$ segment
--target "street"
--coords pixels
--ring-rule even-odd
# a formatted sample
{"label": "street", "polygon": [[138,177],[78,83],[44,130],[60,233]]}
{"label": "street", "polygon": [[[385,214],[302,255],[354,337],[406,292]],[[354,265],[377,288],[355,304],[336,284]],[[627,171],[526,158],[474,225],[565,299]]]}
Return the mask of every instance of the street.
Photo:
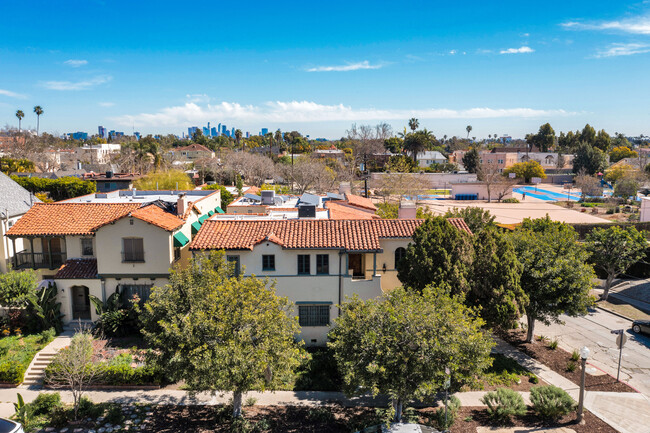
{"label": "street", "polygon": [[574,318],[565,316],[560,316],[566,325],[553,324],[549,327],[540,323],[536,324],[535,334],[545,336],[552,340],[557,338],[561,348],[570,352],[583,346],[587,346],[592,351],[587,362],[615,377],[617,372],[619,352],[615,342],[617,335],[611,334],[611,330],[624,329],[628,339],[623,349],[621,373],[620,378],[638,390],[646,396],[650,398],[650,337],[643,335],[634,334],[631,330],[631,321],[599,309],[592,309],[588,315]]}

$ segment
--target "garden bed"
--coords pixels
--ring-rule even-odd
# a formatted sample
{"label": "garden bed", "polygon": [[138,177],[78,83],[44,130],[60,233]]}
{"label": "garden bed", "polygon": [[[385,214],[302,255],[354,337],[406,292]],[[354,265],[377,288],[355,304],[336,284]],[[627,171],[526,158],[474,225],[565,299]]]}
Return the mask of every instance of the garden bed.
{"label": "garden bed", "polygon": [[52,341],[55,335],[53,331],[46,331],[41,334],[37,334],[22,336],[7,336],[0,339],[0,387],[10,387],[19,384],[23,381],[25,372],[36,354]]}
{"label": "garden bed", "polygon": [[[381,423],[376,409],[363,407],[349,408],[335,405],[323,407],[289,406],[253,406],[244,408],[245,423],[261,432],[286,433],[300,432],[347,433]],[[229,408],[220,406],[153,406],[151,410],[152,415],[146,418],[140,427],[143,432],[176,432],[180,431],[201,433],[214,432],[230,432]],[[527,415],[513,420],[512,426],[541,427],[565,427],[573,429],[578,433],[616,433],[615,429],[585,410],[584,425],[575,424],[575,412],[554,423],[545,422],[529,411]],[[450,430],[451,433],[476,433],[477,426],[496,426],[488,416],[484,407],[466,407],[460,409],[457,420]],[[427,423],[433,412],[432,408],[416,411],[421,423]]]}
{"label": "garden bed", "polygon": [[[558,347],[554,350],[550,349],[548,341],[540,341],[536,338],[533,343],[525,343],[526,333],[522,330],[511,330],[500,333],[500,336],[506,341],[520,350],[548,367],[579,386],[581,379],[580,361],[573,361],[571,358],[572,354],[563,350]],[[588,374],[585,375],[585,390],[590,391],[619,392],[636,392],[633,388],[622,382],[617,382],[615,378],[606,374],[596,376]],[[572,362],[576,366],[572,372],[567,369]]]}
{"label": "garden bed", "polygon": [[474,391],[478,390],[487,391],[492,391],[503,386],[518,391],[530,391],[531,387],[547,384],[516,362],[516,361],[501,354],[494,353],[490,355],[493,359],[493,364],[483,375],[474,386],[465,386],[460,390],[465,391]]}

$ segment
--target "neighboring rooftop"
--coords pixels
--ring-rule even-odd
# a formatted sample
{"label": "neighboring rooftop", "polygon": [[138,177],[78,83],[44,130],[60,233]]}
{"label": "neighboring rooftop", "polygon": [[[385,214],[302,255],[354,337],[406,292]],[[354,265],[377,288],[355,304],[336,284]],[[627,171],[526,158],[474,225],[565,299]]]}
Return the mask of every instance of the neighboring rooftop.
{"label": "neighboring rooftop", "polygon": [[73,258],[66,261],[58,270],[53,279],[93,279],[97,278],[97,259],[85,258]]}
{"label": "neighboring rooftop", "polygon": [[156,191],[131,189],[129,190],[123,190],[107,192],[98,192],[65,200],[66,203],[145,203],[159,200],[176,204],[179,194],[184,194],[186,198],[189,202],[195,202],[212,194],[219,192],[219,190],[154,190]]}
{"label": "neighboring rooftop", "polygon": [[10,218],[24,214],[31,208],[34,203],[40,203],[40,200],[13,180],[8,176],[0,172],[0,217],[8,217]]}

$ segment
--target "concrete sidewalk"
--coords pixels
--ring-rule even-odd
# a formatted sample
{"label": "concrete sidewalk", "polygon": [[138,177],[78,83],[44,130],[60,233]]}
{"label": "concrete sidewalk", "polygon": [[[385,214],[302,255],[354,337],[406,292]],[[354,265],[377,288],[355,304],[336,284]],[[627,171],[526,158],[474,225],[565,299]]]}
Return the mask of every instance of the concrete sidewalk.
{"label": "concrete sidewalk", "polygon": [[[584,405],[586,409],[622,433],[650,433],[650,400],[640,393],[624,393],[588,391],[585,395]],[[579,395],[579,386],[527,355],[500,339],[496,338],[497,344],[495,351],[516,360],[520,364],[534,373],[549,384],[557,386],[565,390],[577,403]]]}

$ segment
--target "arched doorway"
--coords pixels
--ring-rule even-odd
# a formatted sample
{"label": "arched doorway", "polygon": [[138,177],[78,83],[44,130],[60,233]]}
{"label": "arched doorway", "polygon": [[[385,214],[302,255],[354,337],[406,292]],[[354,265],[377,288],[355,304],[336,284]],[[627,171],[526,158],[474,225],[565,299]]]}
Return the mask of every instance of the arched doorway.
{"label": "arched doorway", "polygon": [[74,286],[71,288],[72,302],[72,312],[73,320],[91,320],[91,315],[89,293],[88,287],[84,286]]}

